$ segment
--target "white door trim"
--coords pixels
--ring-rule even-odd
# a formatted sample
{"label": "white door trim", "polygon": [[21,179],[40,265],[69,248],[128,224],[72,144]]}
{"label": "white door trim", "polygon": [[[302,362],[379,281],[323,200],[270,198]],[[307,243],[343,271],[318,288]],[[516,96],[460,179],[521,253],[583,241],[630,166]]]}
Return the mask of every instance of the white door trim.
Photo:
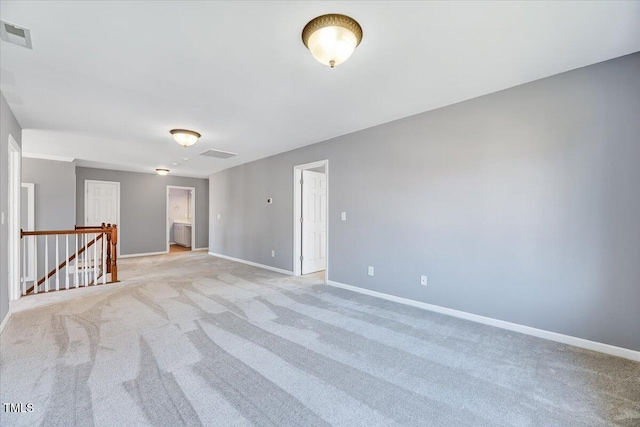
{"label": "white door trim", "polygon": [[117,255],[120,256],[121,250],[122,234],[123,236],[120,220],[120,209],[121,201],[120,182],[111,181],[95,180],[84,180],[84,200],[83,223],[85,226],[90,225],[97,225],[95,224],[87,224],[88,200],[88,187],[89,183],[99,183],[114,184],[116,185],[117,201],[116,224],[118,228],[118,234]]}
{"label": "white door trim", "polygon": [[190,190],[192,191],[190,199],[189,213],[191,224],[191,251],[193,251],[195,247],[195,207],[196,191],[195,187],[176,186],[172,185],[167,185],[166,200],[166,233],[165,237],[166,245],[166,253],[169,253],[170,249],[169,239],[171,226],[169,216],[169,193],[170,189],[177,189]]}
{"label": "white door trim", "polygon": [[318,161],[294,166],[293,175],[293,198],[294,202],[293,217],[294,230],[293,249],[293,276],[301,276],[301,264],[300,260],[301,252],[301,225],[300,221],[301,213],[301,205],[300,182],[302,174],[302,170],[311,169],[324,166],[327,182],[327,200],[325,217],[327,222],[326,233],[327,231],[326,244],[326,255],[325,284],[328,283],[330,263],[329,242],[330,235],[329,224],[329,208],[330,198],[329,193],[330,189],[329,172],[329,161],[327,159]]}
{"label": "white door trim", "polygon": [[[27,223],[28,231],[35,231],[35,183],[22,183],[21,187],[27,189]],[[35,238],[34,236],[28,236],[24,238],[29,240],[29,246],[30,250],[27,256],[27,268],[28,274],[23,279],[24,281],[29,282],[34,280],[34,261],[33,242]]]}
{"label": "white door trim", "polygon": [[8,223],[8,276],[9,284],[8,288],[9,300],[16,300],[21,297],[20,286],[20,233],[21,205],[20,201],[21,195],[21,148],[13,136],[9,133],[8,140]]}

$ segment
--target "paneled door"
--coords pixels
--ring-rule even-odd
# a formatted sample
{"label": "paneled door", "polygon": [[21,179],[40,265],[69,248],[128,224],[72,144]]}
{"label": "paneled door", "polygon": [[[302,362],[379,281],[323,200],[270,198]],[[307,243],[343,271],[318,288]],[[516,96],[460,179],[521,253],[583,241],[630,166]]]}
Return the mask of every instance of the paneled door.
{"label": "paneled door", "polygon": [[119,225],[120,183],[116,182],[101,181],[85,180],[85,213],[84,224],[88,226],[98,226],[103,223]]}
{"label": "paneled door", "polygon": [[302,263],[301,274],[308,274],[326,269],[326,244],[327,220],[326,216],[327,190],[326,174],[306,170],[302,170],[302,177]]}

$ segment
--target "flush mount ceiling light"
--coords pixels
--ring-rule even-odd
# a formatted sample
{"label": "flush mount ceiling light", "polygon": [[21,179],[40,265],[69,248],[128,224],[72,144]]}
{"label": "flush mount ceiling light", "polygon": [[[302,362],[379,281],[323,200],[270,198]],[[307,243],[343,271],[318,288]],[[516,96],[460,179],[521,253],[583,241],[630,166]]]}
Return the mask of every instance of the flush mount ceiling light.
{"label": "flush mount ceiling light", "polygon": [[347,60],[352,54],[361,41],[363,36],[363,32],[361,26],[353,19],[347,16],[339,14],[326,14],[318,17],[310,21],[304,28],[302,32],[302,39],[304,44],[318,61],[333,68]]}
{"label": "flush mount ceiling light", "polygon": [[201,136],[198,132],[193,131],[184,129],[174,129],[170,131],[177,143],[185,147],[185,148],[190,146],[196,143]]}
{"label": "flush mount ceiling light", "polygon": [[156,171],[158,175],[164,176],[169,174],[169,169],[161,168],[156,168]]}

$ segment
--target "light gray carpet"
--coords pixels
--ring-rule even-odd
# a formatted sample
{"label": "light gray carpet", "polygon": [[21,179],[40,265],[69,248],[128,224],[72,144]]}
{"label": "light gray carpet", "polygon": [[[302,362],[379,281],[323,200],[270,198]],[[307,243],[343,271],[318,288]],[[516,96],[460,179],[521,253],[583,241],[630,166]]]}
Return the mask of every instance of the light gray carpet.
{"label": "light gray carpet", "polygon": [[14,314],[1,337],[1,402],[34,403],[34,412],[16,414],[0,411],[0,425],[85,426],[181,425],[236,426],[594,426],[607,425],[640,426],[640,364],[462,320],[323,285],[321,275],[294,278],[197,253],[123,260],[119,266],[124,283],[64,302]]}

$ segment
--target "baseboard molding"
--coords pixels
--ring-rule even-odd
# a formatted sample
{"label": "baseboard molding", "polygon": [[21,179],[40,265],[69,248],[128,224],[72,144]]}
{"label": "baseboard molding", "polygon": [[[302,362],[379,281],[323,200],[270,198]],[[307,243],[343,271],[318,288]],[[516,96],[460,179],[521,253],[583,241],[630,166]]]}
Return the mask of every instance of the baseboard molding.
{"label": "baseboard molding", "polygon": [[167,251],[162,251],[160,252],[140,253],[123,255],[119,255],[119,259],[128,258],[140,257],[149,256],[164,255],[168,253]]}
{"label": "baseboard molding", "polygon": [[470,313],[435,305],[396,296],[366,289],[329,280],[328,285],[387,300],[423,309],[459,318],[504,329],[582,348],[640,362],[640,351],[633,350],[562,334],[513,323]]}
{"label": "baseboard molding", "polygon": [[11,311],[9,311],[0,325],[0,334],[3,331],[8,321],[11,316]]}
{"label": "baseboard molding", "polygon": [[191,250],[194,251],[206,251],[204,250],[208,251],[209,248],[208,247],[204,247],[202,248],[195,248]]}
{"label": "baseboard molding", "polygon": [[253,262],[220,254],[211,252],[208,252],[209,255],[229,260],[245,264],[264,269],[272,271],[286,275],[292,276],[294,272],[274,267]]}

